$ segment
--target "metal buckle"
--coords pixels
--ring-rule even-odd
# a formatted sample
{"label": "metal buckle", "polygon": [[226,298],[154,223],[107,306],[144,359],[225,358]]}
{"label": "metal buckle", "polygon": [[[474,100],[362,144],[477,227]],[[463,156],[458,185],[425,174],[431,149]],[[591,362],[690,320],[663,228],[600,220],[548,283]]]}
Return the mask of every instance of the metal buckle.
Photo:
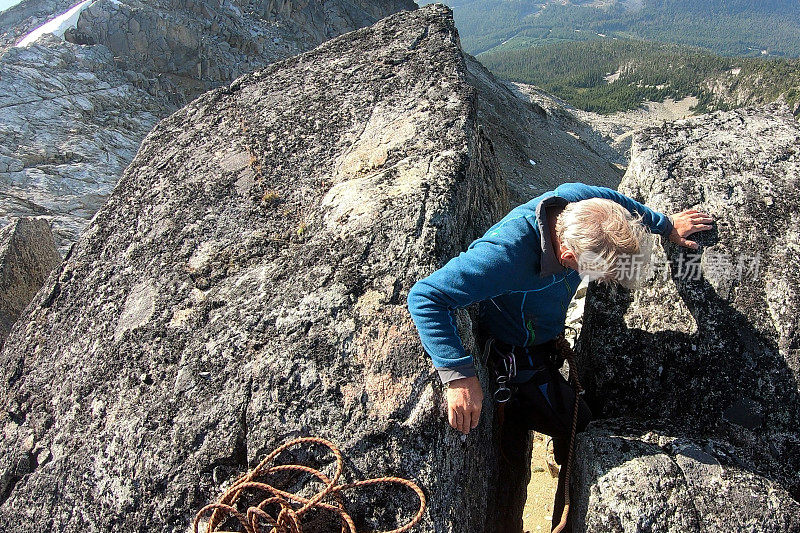
{"label": "metal buckle", "polygon": [[499,403],[506,403],[511,397],[511,390],[508,386],[508,382],[515,377],[517,373],[517,369],[515,357],[513,353],[503,354],[501,361],[503,366],[504,374],[498,373],[496,380],[498,387],[494,394],[495,401]]}
{"label": "metal buckle", "polygon": [[494,398],[497,403],[506,403],[511,397],[511,390],[508,388],[507,383],[508,378],[502,375],[497,377],[496,381],[498,385],[497,389],[494,393]]}

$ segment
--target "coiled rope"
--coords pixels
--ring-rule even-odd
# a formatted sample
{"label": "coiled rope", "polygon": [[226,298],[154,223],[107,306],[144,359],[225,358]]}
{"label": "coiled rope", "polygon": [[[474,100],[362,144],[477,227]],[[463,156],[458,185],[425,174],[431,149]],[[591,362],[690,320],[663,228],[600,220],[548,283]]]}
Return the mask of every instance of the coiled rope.
{"label": "coiled rope", "polygon": [[577,367],[575,361],[575,353],[564,336],[559,336],[556,341],[557,349],[567,361],[569,365],[569,378],[572,383],[575,394],[572,425],[567,462],[567,469],[564,479],[564,505],[560,523],[553,529],[551,533],[560,533],[566,526],[568,518],[570,505],[570,480],[573,462],[574,448],[578,417],[580,396],[585,392],[578,379]]}
{"label": "coiled rope", "polygon": [[[224,493],[217,502],[207,505],[198,512],[193,523],[193,533],[199,533],[202,517],[212,512],[205,529],[206,533],[223,533],[218,528],[227,518],[234,517],[246,533],[303,533],[301,521],[303,515],[314,509],[323,509],[338,515],[342,523],[341,528],[342,533],[356,533],[356,528],[352,518],[343,507],[341,492],[352,488],[380,484],[396,484],[406,486],[415,492],[421,504],[416,514],[407,524],[385,533],[402,533],[411,529],[420,521],[426,508],[426,498],[419,486],[410,480],[396,477],[382,477],[338,485],[338,481],[343,469],[343,459],[340,450],[333,444],[325,439],[314,437],[304,437],[287,442],[273,451],[250,472],[240,477]],[[303,444],[314,444],[327,447],[336,459],[335,473],[331,479],[316,469],[306,465],[292,464],[269,466],[278,455],[288,448]],[[315,477],[325,485],[321,491],[308,498],[276,488],[262,480],[271,474],[288,471],[305,472]],[[238,510],[236,504],[244,490],[266,492],[266,497],[256,505],[250,506],[244,514]],[[268,507],[279,510],[275,517],[267,512]],[[326,498],[333,503],[324,502]]]}

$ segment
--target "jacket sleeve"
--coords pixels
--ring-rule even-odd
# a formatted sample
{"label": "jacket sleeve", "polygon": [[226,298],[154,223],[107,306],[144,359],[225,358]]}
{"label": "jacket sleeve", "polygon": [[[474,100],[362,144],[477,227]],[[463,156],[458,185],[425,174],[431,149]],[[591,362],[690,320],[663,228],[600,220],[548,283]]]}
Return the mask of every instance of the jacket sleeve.
{"label": "jacket sleeve", "polygon": [[[533,243],[538,240],[519,234],[513,239],[502,238],[503,229],[472,243],[467,251],[452,259],[443,267],[414,285],[408,295],[408,306],[424,348],[431,358],[444,383],[463,377],[473,377],[475,373],[472,356],[465,351],[457,331],[454,311],[474,303],[516,290],[522,290],[526,281],[536,277],[540,253]],[[520,224],[512,224],[518,228]]]}
{"label": "jacket sleeve", "polygon": [[603,198],[615,201],[633,213],[642,215],[642,221],[649,229],[653,233],[669,236],[674,228],[669,216],[653,210],[629,197],[610,188],[598,186],[592,186],[581,183],[565,183],[556,188],[556,194],[572,202],[593,198]]}

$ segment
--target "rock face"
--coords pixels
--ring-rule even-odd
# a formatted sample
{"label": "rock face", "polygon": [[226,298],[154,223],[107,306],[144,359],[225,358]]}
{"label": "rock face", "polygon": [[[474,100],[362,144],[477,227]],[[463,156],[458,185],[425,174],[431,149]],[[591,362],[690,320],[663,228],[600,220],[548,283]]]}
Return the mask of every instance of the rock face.
{"label": "rock face", "polygon": [[4,51],[12,46],[22,38],[25,34],[44,23],[56,14],[65,12],[78,2],[72,0],[42,0],[38,1],[23,1],[18,4],[0,12],[0,51]]}
{"label": "rock face", "polygon": [[[461,50],[449,9],[433,6],[388,18],[208,93],[155,127],[110,197],[12,333],[2,353],[4,428],[0,450],[0,528],[27,531],[185,531],[193,513],[218,495],[221,485],[257,462],[275,446],[302,433],[325,436],[340,444],[358,478],[383,473],[414,477],[425,487],[431,504],[420,531],[507,531],[519,527],[525,482],[525,458],[510,467],[517,477],[508,478],[500,464],[492,404],[487,401],[483,423],[464,441],[446,424],[439,381],[422,349],[405,304],[406,290],[477,238],[528,190],[545,188],[534,172],[505,180],[505,169],[523,169],[536,138],[547,138],[553,152],[548,164],[566,176],[575,159],[583,159],[589,181],[614,178],[616,171],[498,83]],[[413,496],[387,492],[364,499],[354,495],[360,523],[380,528],[403,516],[396,504],[414,505]],[[475,350],[469,314],[460,315],[465,345]],[[510,111],[526,114],[507,122],[504,139],[489,138]]]}
{"label": "rock face", "polygon": [[14,221],[0,231],[0,348],[1,348],[13,324],[41,287],[52,269],[58,265],[61,259],[56,249],[49,224],[44,220],[23,218]]}
{"label": "rock face", "polygon": [[369,25],[391,13],[417,8],[412,0],[393,0],[378,2],[371,0],[352,2],[342,0],[324,1],[292,0],[270,1],[230,0],[216,1],[168,0],[119,2],[110,0],[94,1],[79,19],[76,28],[67,38],[79,43],[104,45],[130,69],[143,74],[147,78],[160,78],[159,73],[189,99],[221,83],[226,83],[275,61],[314,47],[335,36]]}
{"label": "rock face", "polygon": [[26,48],[11,48],[0,57],[0,218],[0,225],[17,216],[45,216],[53,223],[56,240],[64,253],[103,203],[137,150],[141,140],[157,121],[174,108],[166,101],[136,87],[136,81],[114,67],[112,53],[103,46],[80,46],[49,36]]}
{"label": "rock face", "polygon": [[[706,530],[797,531],[800,527],[800,397],[800,339],[797,326],[800,303],[795,281],[800,273],[798,214],[800,197],[800,128],[786,106],[778,105],[712,114],[642,131],[634,139],[631,165],[619,189],[667,214],[695,207],[715,216],[715,230],[695,234],[701,246],[699,253],[666,243],[656,249],[653,274],[643,288],[632,293],[590,286],[580,341],[581,372],[595,416],[669,420],[668,430],[645,422],[635,430],[597,427],[582,438],[578,456],[587,456],[578,472],[587,531],[606,523],[608,530],[622,531],[652,523],[657,531]],[[630,478],[647,474],[635,490],[625,485]],[[654,503],[652,513],[634,506]],[[661,471],[674,490],[666,490]],[[678,507],[682,513],[664,518]]]}
{"label": "rock face", "polygon": [[226,84],[245,73],[309,49],[334,36],[368,25],[391,13],[416,7],[412,0],[372,1],[300,1],[266,2],[199,0],[94,0],[81,12],[74,27],[67,29],[63,37],[46,36],[23,49],[13,47],[25,34],[73,6],[73,2],[29,0],[0,13],[0,198],[0,226],[16,216],[45,216],[53,223],[58,244],[64,253],[106,198],[148,131],[156,122],[208,89]]}
{"label": "rock face", "polygon": [[775,450],[754,439],[734,443],[725,438],[701,436],[672,427],[627,419],[610,419],[592,425],[588,433],[581,438],[576,457],[576,487],[573,530],[578,531],[645,531],[668,532],[703,531],[719,532],[740,531],[797,531],[800,526],[800,505],[788,495],[785,487],[771,475],[780,467],[770,455]]}

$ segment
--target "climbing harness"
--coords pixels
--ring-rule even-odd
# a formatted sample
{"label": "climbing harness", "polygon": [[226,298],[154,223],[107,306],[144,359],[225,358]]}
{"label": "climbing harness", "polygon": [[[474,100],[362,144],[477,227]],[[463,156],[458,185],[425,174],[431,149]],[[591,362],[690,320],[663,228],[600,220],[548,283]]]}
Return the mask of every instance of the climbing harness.
{"label": "climbing harness", "polygon": [[[351,488],[379,484],[398,484],[409,488],[415,492],[420,502],[419,509],[413,518],[404,526],[384,533],[400,533],[408,531],[420,522],[426,507],[426,498],[419,486],[410,480],[396,477],[383,477],[336,485],[343,470],[343,458],[339,449],[329,441],[315,437],[303,437],[288,442],[277,448],[252,470],[239,478],[224,493],[217,502],[207,505],[198,512],[193,523],[193,533],[199,533],[201,519],[211,511],[211,515],[206,525],[205,533],[227,533],[218,529],[230,516],[237,520],[246,533],[303,533],[301,518],[310,511],[322,509],[339,515],[342,533],[356,533],[356,528],[352,518],[344,508],[341,493]],[[291,464],[268,466],[279,454],[288,448],[307,443],[324,446],[334,455],[336,462],[335,472],[332,478],[307,465]],[[263,480],[270,474],[293,471],[307,473],[315,477],[325,485],[321,491],[308,498],[275,487]],[[246,512],[240,511],[237,503],[245,491],[266,493],[266,497],[256,504],[249,506]],[[270,514],[268,510],[278,510],[277,515]],[[327,497],[332,503],[324,502]]]}
{"label": "climbing harness", "polygon": [[[563,334],[551,341],[547,347],[541,345],[535,361],[529,348],[522,348],[505,345],[493,338],[487,340],[483,360],[488,360],[494,372],[497,385],[494,398],[498,405],[498,422],[501,428],[504,420],[504,410],[506,403],[512,398],[512,391],[509,385],[514,377],[522,370],[534,370],[534,375],[543,370],[549,370],[556,373],[566,360],[569,365],[569,378],[574,395],[568,453],[566,463],[567,470],[563,478],[563,485],[565,501],[560,523],[553,529],[551,533],[560,533],[566,525],[570,508],[569,481],[572,469],[575,436],[577,432],[580,402],[580,398],[585,393],[579,381],[574,352]],[[520,365],[517,360],[518,356],[522,358],[528,364]],[[550,399],[542,389],[543,398],[550,404]],[[534,381],[534,383],[546,383],[547,377],[542,377],[543,381]],[[501,446],[501,453],[506,461],[504,451]],[[520,385],[512,384],[512,388]],[[546,352],[546,356],[541,352]]]}

